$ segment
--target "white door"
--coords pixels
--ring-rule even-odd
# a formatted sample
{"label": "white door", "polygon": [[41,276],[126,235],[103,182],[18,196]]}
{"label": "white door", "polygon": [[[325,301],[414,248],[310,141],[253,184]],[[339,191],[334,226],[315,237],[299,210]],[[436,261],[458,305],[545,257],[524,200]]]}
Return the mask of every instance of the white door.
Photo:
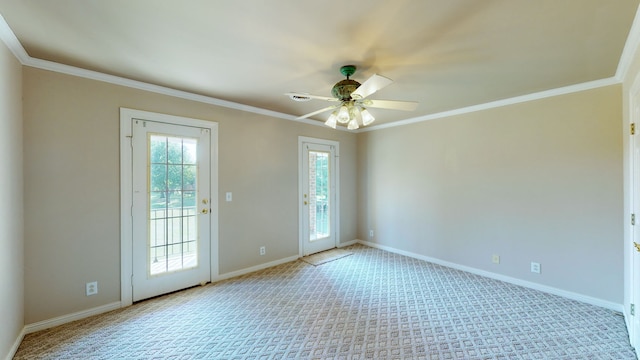
{"label": "white door", "polygon": [[338,143],[330,141],[317,139],[301,138],[300,142],[301,168],[300,172],[301,184],[301,214],[300,219],[302,256],[304,256],[337,247],[338,242],[338,223],[337,211],[338,207],[337,164],[337,158]]}
{"label": "white door", "polygon": [[[631,305],[633,309],[629,331],[631,343],[636,349],[637,354],[640,349],[640,307],[640,287],[638,283],[640,280],[640,142],[636,139],[638,135],[632,135],[630,140],[632,161],[631,162],[631,211],[633,215],[631,227],[631,255],[630,287],[629,292],[631,296]],[[640,99],[636,93],[632,100],[633,105],[632,122],[638,122],[640,119]]]}
{"label": "white door", "polygon": [[211,230],[210,161],[211,134],[210,129],[136,119],[132,123],[133,168],[132,245],[132,281],[133,301],[137,301],[210,281],[210,234]]}
{"label": "white door", "polygon": [[[631,195],[630,206],[631,215],[630,228],[630,243],[625,245],[629,247],[624,251],[625,255],[629,253],[628,262],[629,269],[628,272],[628,289],[630,309],[625,309],[625,314],[630,315],[627,322],[631,345],[635,347],[636,353],[640,358],[640,283],[640,175],[640,141],[637,134],[632,133],[630,137],[630,178],[630,191]],[[630,103],[631,105],[631,123],[640,124],[640,81],[636,79],[632,87]]]}

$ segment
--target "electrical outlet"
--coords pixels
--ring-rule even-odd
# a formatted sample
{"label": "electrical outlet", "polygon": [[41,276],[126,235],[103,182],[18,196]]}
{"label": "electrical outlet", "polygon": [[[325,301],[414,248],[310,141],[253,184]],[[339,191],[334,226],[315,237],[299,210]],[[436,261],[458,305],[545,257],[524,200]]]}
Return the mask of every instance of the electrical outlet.
{"label": "electrical outlet", "polygon": [[86,296],[89,296],[94,295],[98,293],[98,285],[97,281],[92,282],[86,283]]}
{"label": "electrical outlet", "polygon": [[371,240],[374,236],[374,230],[370,229],[372,230],[369,230],[369,238],[371,238]]}
{"label": "electrical outlet", "polygon": [[265,246],[261,246],[259,249],[259,253],[261,256],[266,254],[266,248]]}
{"label": "electrical outlet", "polygon": [[492,262],[495,264],[499,264],[500,262],[500,256],[495,254],[493,255],[492,256]]}
{"label": "electrical outlet", "polygon": [[532,273],[536,273],[540,274],[541,272],[541,267],[540,263],[535,262],[531,262],[531,271]]}

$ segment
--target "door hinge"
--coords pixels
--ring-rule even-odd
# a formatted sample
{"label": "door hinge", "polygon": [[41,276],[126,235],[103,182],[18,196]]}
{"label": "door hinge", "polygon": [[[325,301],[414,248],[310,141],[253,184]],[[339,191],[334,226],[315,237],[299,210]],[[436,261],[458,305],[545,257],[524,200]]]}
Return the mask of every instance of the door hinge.
{"label": "door hinge", "polygon": [[635,215],[636,214],[631,214],[631,225],[635,225],[636,220]]}
{"label": "door hinge", "polygon": [[630,314],[631,316],[635,316],[635,306],[634,304],[630,304]]}
{"label": "door hinge", "polygon": [[631,135],[635,135],[636,129],[635,123],[631,123],[630,126],[630,131]]}

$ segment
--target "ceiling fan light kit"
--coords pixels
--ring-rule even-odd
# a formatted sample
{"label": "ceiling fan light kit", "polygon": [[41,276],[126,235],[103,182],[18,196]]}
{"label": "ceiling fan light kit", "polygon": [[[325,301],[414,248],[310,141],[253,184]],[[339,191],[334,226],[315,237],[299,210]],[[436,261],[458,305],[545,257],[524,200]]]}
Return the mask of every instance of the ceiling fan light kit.
{"label": "ceiling fan light kit", "polygon": [[367,109],[363,108],[362,107],[361,113],[360,111],[362,118],[362,122],[363,126],[367,126],[371,124],[375,119],[369,112]]}
{"label": "ceiling fan light kit", "polygon": [[351,117],[350,112],[348,108],[348,104],[343,102],[343,105],[341,106],[337,116],[337,119],[339,123],[344,124],[348,123]]}
{"label": "ceiling fan light kit", "polygon": [[346,126],[350,130],[355,130],[361,126],[367,126],[374,122],[375,118],[371,114],[364,106],[370,107],[411,111],[417,107],[417,103],[412,102],[389,100],[373,100],[367,99],[368,96],[387,86],[393,82],[392,80],[380,75],[374,74],[362,84],[349,78],[356,72],[356,66],[352,65],[345,65],[340,68],[340,72],[347,78],[340,81],[333,86],[331,91],[333,98],[294,92],[284,94],[296,101],[307,101],[312,99],[316,99],[334,102],[339,102],[339,104],[327,107],[299,117],[296,119],[304,119],[326,111],[333,110],[325,123],[329,127],[336,129],[338,123]]}
{"label": "ceiling fan light kit", "polygon": [[325,124],[326,125],[334,129],[336,129],[337,125],[337,116],[335,110],[329,117]]}

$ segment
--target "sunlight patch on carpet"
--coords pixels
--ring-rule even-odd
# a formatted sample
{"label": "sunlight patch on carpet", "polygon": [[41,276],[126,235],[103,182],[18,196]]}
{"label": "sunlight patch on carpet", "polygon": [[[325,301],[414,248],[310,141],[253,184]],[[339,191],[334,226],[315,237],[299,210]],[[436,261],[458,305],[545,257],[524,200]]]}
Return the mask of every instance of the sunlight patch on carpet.
{"label": "sunlight patch on carpet", "polygon": [[318,253],[308,256],[302,257],[301,260],[310,264],[316,266],[339,259],[353,254],[353,252],[342,249],[333,249]]}

